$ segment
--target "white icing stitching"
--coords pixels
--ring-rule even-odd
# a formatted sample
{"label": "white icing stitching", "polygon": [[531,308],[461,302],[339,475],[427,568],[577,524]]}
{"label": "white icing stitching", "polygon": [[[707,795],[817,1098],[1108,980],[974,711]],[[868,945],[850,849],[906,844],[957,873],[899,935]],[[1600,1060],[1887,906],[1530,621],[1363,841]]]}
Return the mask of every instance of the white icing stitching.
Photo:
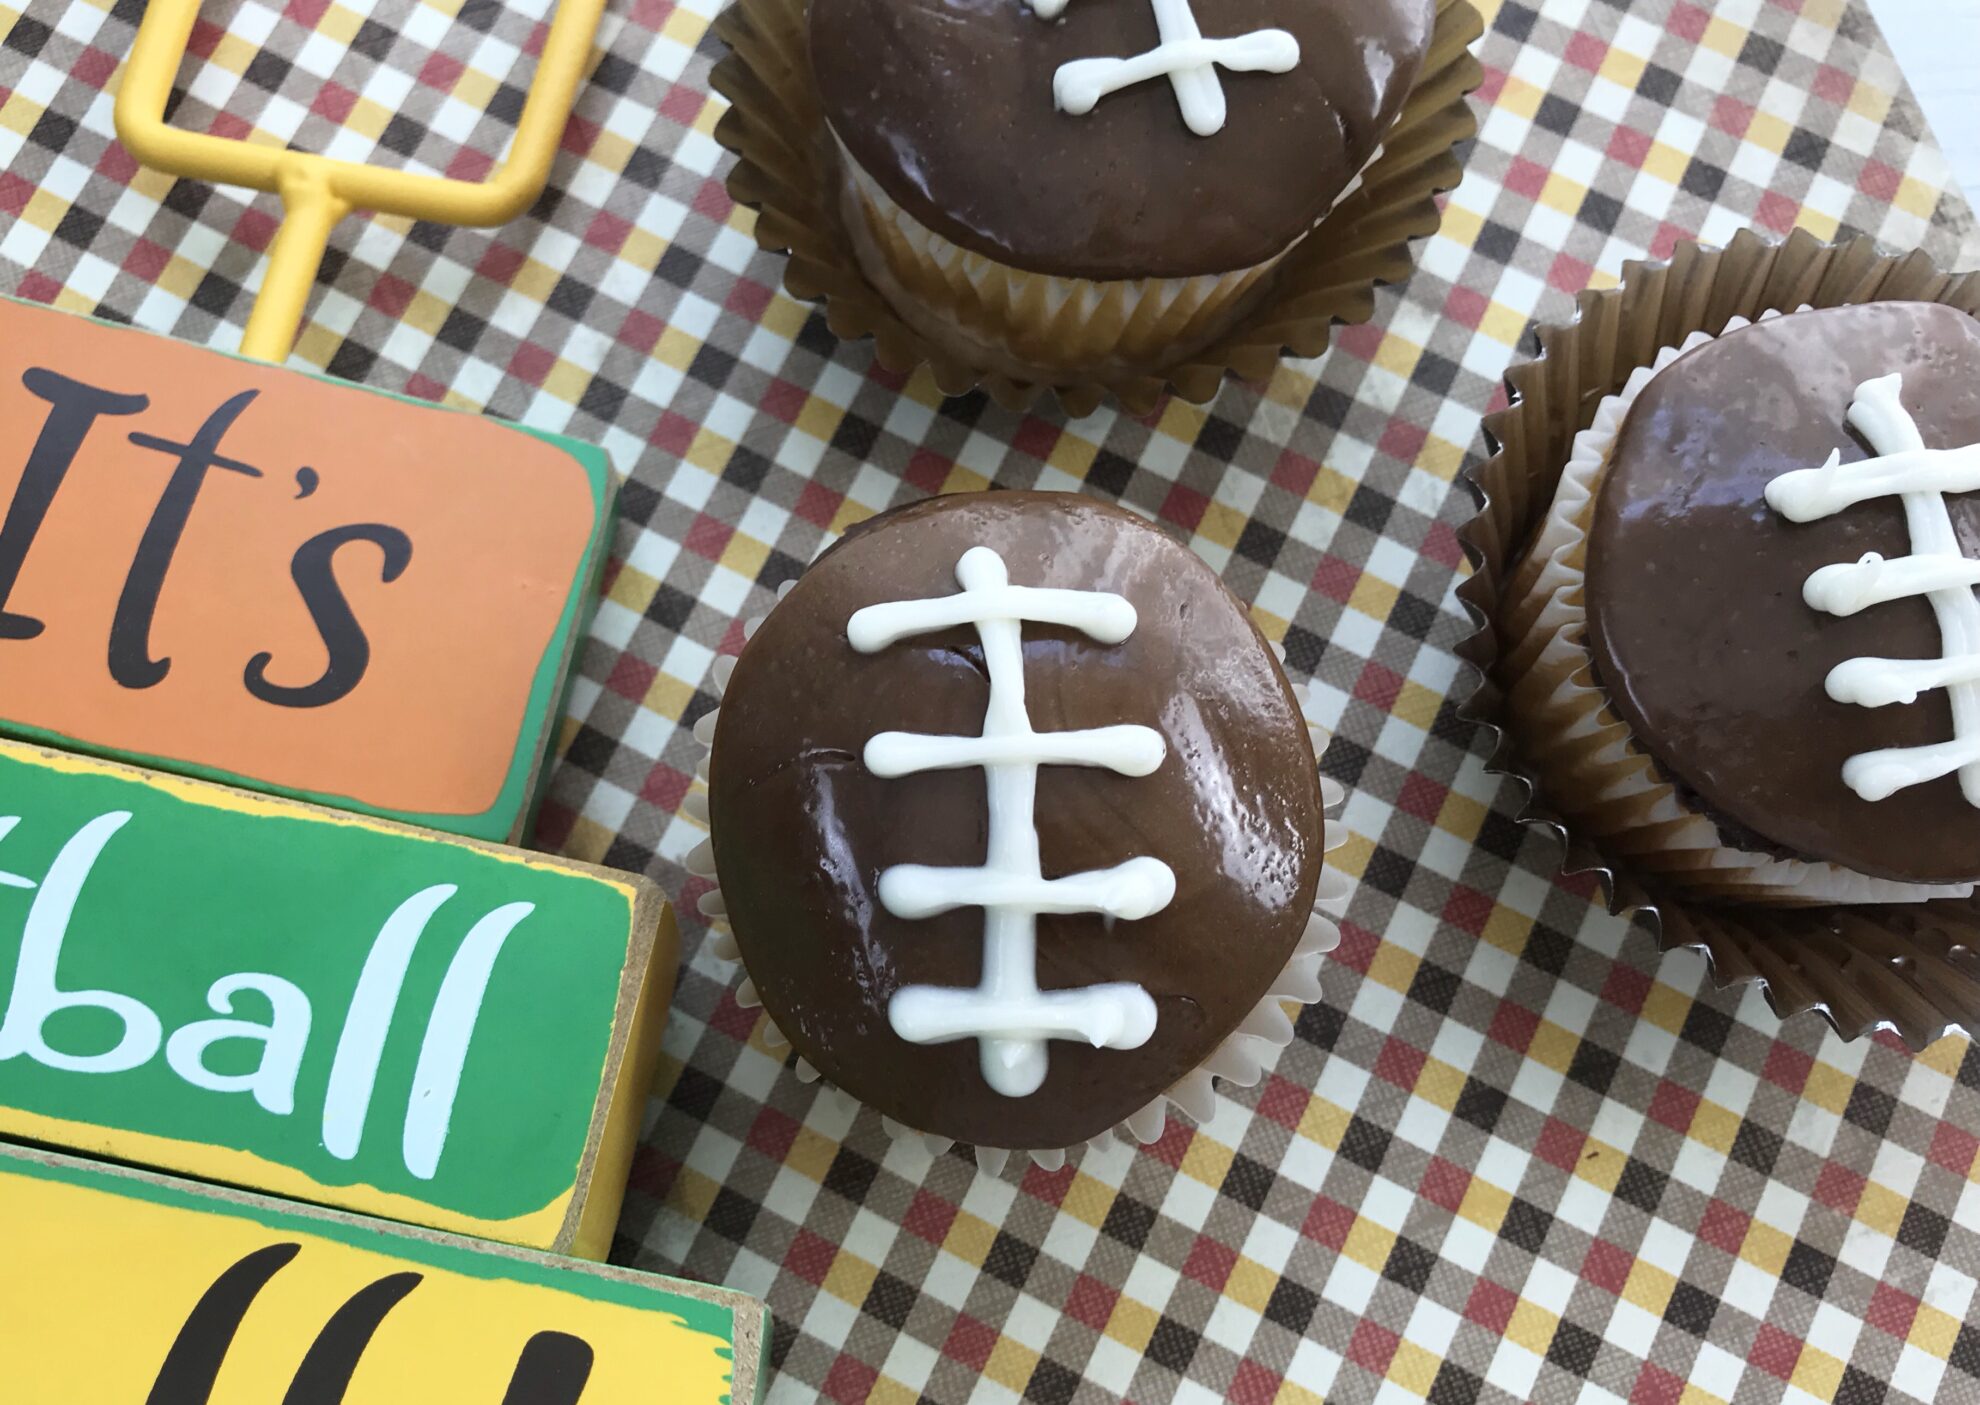
{"label": "white icing stitching", "polygon": [[991,690],[980,737],[956,737],[885,731],[868,740],[864,764],[885,778],[934,769],[981,767],[986,773],[989,816],[986,862],[981,868],[890,867],[881,874],[878,896],[889,912],[904,919],[920,919],[963,906],[985,910],[983,980],[976,989],[905,986],[889,1001],[889,1023],[908,1042],[929,1043],[976,1037],[984,1079],[998,1092],[1018,1098],[1036,1090],[1045,1078],[1047,1038],[1081,1039],[1097,1047],[1135,1049],[1153,1035],[1157,1010],[1146,989],[1126,982],[1040,992],[1036,983],[1036,916],[1041,913],[1099,912],[1111,920],[1136,920],[1162,910],[1175,894],[1175,873],[1159,859],[1138,856],[1106,870],[1043,878],[1034,813],[1039,765],[1095,765],[1129,776],[1146,776],[1160,766],[1167,748],[1163,737],[1151,727],[1124,725],[1043,734],[1033,732],[1026,705],[1021,632],[1024,622],[1064,625],[1108,645],[1127,639],[1137,621],[1129,601],[1109,593],[1010,586],[1005,562],[994,550],[978,546],[965,552],[955,568],[961,594],[863,607],[848,621],[847,640],[861,653],[877,652],[904,638],[969,624],[981,640]]}
{"label": "white icing stitching", "polygon": [[[1160,41],[1155,48],[1130,57],[1099,57],[1076,60],[1061,65],[1054,75],[1054,102],[1059,109],[1073,115],[1085,115],[1111,92],[1157,77],[1168,77],[1186,126],[1197,136],[1210,136],[1221,130],[1226,120],[1226,100],[1216,69],[1286,73],[1299,63],[1298,41],[1284,29],[1264,29],[1230,37],[1207,39],[1201,34],[1189,0],[1151,0]],[[1051,20],[1062,14],[1069,0],[1028,0],[1033,11],[1040,19]]]}
{"label": "white icing stitching", "polygon": [[1764,492],[1769,505],[1796,523],[1820,519],[1875,498],[1896,495],[1902,503],[1911,540],[1911,555],[1888,562],[1874,552],[1855,562],[1820,567],[1804,584],[1804,598],[1813,609],[1846,616],[1874,604],[1922,595],[1931,603],[1941,632],[1943,653],[1939,659],[1854,658],[1838,664],[1827,676],[1825,689],[1835,701],[1871,707],[1914,702],[1920,692],[1945,687],[1952,707],[1954,738],[1934,745],[1879,750],[1850,757],[1843,767],[1843,781],[1862,798],[1872,801],[1957,771],[1965,800],[1980,808],[1980,603],[1972,588],[1980,579],[1980,564],[1963,558],[1943,494],[1980,490],[1980,444],[1940,450],[1926,450],[1915,422],[1900,402],[1902,376],[1894,374],[1859,385],[1847,416],[1878,456],[1843,466],[1838,451],[1820,468],[1791,471],[1772,480]]}

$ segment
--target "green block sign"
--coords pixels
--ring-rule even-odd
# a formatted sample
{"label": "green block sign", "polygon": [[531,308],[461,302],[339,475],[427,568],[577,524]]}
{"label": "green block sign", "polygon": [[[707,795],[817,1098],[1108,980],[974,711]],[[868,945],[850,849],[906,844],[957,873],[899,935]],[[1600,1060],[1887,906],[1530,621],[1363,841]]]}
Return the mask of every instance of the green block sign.
{"label": "green block sign", "polygon": [[302,1199],[535,1246],[603,1253],[616,1211],[673,971],[673,932],[654,888],[629,875],[7,742],[0,747],[0,1132]]}

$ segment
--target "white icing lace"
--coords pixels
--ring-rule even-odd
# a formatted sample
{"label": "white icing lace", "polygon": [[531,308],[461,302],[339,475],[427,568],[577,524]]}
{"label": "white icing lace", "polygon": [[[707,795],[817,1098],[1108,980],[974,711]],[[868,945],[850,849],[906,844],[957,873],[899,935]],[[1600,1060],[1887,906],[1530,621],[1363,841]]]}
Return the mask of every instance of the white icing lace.
{"label": "white icing lace", "polygon": [[[1130,57],[1096,57],[1066,62],[1054,74],[1054,101],[1060,109],[1075,116],[1090,112],[1108,94],[1156,77],[1168,77],[1186,126],[1198,136],[1208,136],[1220,131],[1226,121],[1226,101],[1216,69],[1285,73],[1297,65],[1301,54],[1296,38],[1282,29],[1262,29],[1231,37],[1207,39],[1201,34],[1189,0],[1151,0],[1160,41],[1155,48]],[[1061,16],[1069,0],[1027,0],[1040,19],[1053,20]]]}
{"label": "white icing lace", "polygon": [[884,731],[871,738],[864,750],[865,765],[880,777],[898,777],[926,770],[980,767],[986,771],[989,818],[986,861],[982,867],[942,868],[908,864],[889,867],[880,876],[879,897],[889,913],[915,920],[964,906],[985,911],[983,980],[976,989],[905,986],[889,1002],[889,1022],[902,1039],[918,1044],[977,1037],[984,1079],[999,1093],[1019,1098],[1037,1090],[1046,1075],[1046,1039],[1079,1039],[1101,1048],[1132,1049],[1146,1042],[1156,1026],[1155,1002],[1140,985],[1122,982],[1040,992],[1036,983],[1036,919],[1039,913],[1101,913],[1111,920],[1136,920],[1162,910],[1175,894],[1175,873],[1156,857],[1135,857],[1109,869],[1044,879],[1034,813],[1039,765],[1093,765],[1134,777],[1150,775],[1164,760],[1166,742],[1154,729],[1133,724],[1048,733],[1034,733],[1026,706],[1021,633],[1024,622],[1068,626],[1103,644],[1119,643],[1131,634],[1137,618],[1127,599],[1109,593],[1011,586],[1003,559],[980,545],[965,552],[955,569],[962,593],[945,597],[885,603],[859,609],[848,622],[847,639],[859,652],[874,653],[908,637],[972,624],[981,641],[991,689],[981,734],[973,738]]}
{"label": "white icing lace", "polygon": [[1901,376],[1894,374],[1859,385],[1847,416],[1878,455],[1845,466],[1836,451],[1821,468],[1790,471],[1771,481],[1764,492],[1769,505],[1797,523],[1817,520],[1882,496],[1900,497],[1911,539],[1911,555],[1888,561],[1877,554],[1817,569],[1804,584],[1804,599],[1815,609],[1844,617],[1876,604],[1923,595],[1931,603],[1942,636],[1942,656],[1936,659],[1853,658],[1840,663],[1826,676],[1825,689],[1835,701],[1871,707],[1913,702],[1921,692],[1944,687],[1952,706],[1954,738],[1927,746],[1888,748],[1851,757],[1843,767],[1843,781],[1864,800],[1878,801],[1902,789],[1957,772],[1966,801],[1980,807],[1980,603],[1972,589],[1980,580],[1980,564],[1963,557],[1943,494],[1980,490],[1980,444],[1941,450],[1926,450],[1914,420],[1900,402]]}

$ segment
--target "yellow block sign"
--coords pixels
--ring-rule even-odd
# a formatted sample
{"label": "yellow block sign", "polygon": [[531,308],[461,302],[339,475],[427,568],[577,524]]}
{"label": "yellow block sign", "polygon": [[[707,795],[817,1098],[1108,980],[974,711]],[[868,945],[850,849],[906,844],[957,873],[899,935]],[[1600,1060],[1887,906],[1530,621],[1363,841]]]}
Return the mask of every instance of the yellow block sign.
{"label": "yellow block sign", "polygon": [[279,1400],[399,1405],[742,1405],[760,1398],[767,1315],[761,1304],[738,1292],[478,1242],[38,1152],[0,1147],[0,1376],[0,1398],[42,1405],[270,1405]]}

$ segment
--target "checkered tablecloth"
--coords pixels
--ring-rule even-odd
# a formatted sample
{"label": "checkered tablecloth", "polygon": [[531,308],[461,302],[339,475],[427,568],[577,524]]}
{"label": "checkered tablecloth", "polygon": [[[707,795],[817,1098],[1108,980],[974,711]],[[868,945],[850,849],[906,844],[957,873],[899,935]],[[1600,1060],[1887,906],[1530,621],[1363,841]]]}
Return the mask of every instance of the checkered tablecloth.
{"label": "checkered tablecloth", "polygon": [[[1226,1096],[1212,1124],[1046,1174],[977,1175],[968,1160],[891,1146],[875,1118],[792,1078],[693,924],[662,1073],[614,1257],[759,1292],[776,1314],[774,1400],[1011,1401],[1847,1402],[1980,1400],[1980,1053],[1951,1038],[1914,1057],[1890,1042],[1840,1043],[1813,1017],[1782,1026],[1753,992],[1715,992],[1699,958],[1670,956],[1550,873],[1556,855],[1508,819],[1512,799],[1452,710],[1461,469],[1529,319],[1564,317],[1572,292],[1689,233],[1720,240],[1741,226],[1863,232],[1971,265],[1973,224],[1860,2],[1489,1],[1481,137],[1415,276],[1320,361],[1285,365],[1270,385],[1140,419],[1018,417],[885,375],[788,296],[722,188],[708,0],[615,0],[548,192],[527,218],[493,233],[382,221],[341,226],[295,357],[347,377],[598,439],[630,474],[606,600],[586,649],[541,844],[657,876],[690,914],[700,890],[678,864],[699,835],[682,817],[713,660],[833,532],[893,502],[944,489],[1037,484],[1118,496],[1186,531],[1286,649],[1340,735],[1326,767],[1352,788],[1344,866],[1363,880],[1319,1005],[1263,1087]],[[224,347],[237,345],[275,205],[141,171],[113,141],[109,97],[143,0],[36,0],[0,22],[0,287]],[[213,0],[195,37],[178,123],[474,178],[492,166],[517,116],[543,13],[490,0],[350,8],[341,0]]]}

